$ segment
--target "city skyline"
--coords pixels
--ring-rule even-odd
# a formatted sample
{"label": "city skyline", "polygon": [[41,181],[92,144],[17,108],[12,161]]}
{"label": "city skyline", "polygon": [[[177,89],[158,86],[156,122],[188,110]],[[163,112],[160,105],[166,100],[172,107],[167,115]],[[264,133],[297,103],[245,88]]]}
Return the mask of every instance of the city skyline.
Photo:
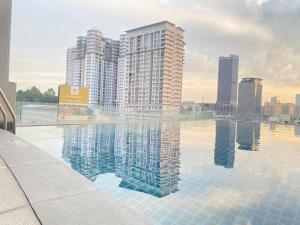
{"label": "city skyline", "polygon": [[[300,48],[297,37],[296,25],[298,16],[297,11],[300,7],[300,3],[296,1],[235,1],[231,0],[226,2],[226,5],[218,0],[209,2],[205,1],[192,1],[182,7],[183,2],[177,1],[155,1],[149,4],[143,1],[135,2],[139,8],[138,12],[124,2],[114,1],[110,2],[94,1],[82,1],[78,0],[39,2],[30,1],[24,2],[17,0],[13,1],[13,15],[11,61],[11,80],[18,82],[18,89],[24,89],[34,84],[44,90],[49,87],[54,87],[63,81],[65,72],[64,59],[66,47],[71,46],[74,35],[79,34],[95,26],[110,38],[117,39],[122,31],[131,28],[153,23],[162,20],[169,20],[184,28],[186,32],[186,56],[183,80],[183,101],[190,100],[201,102],[202,96],[206,102],[216,102],[218,56],[223,55],[236,54],[241,57],[239,78],[255,75],[264,79],[264,90],[263,101],[273,96],[281,95],[282,101],[287,102],[295,102],[295,94],[299,92],[300,82],[299,76]],[[68,16],[65,16],[65,8],[68,12]],[[121,7],[116,7],[118,3]]]}
{"label": "city skyline", "polygon": [[143,110],[178,110],[181,105],[182,89],[182,76],[184,56],[184,30],[169,21],[162,21],[154,24],[151,24],[125,31],[125,33],[120,35],[120,40],[114,40],[105,38],[101,31],[95,28],[88,30],[86,36],[78,36],[75,46],[67,49],[66,66],[66,75],[65,84],[69,86],[88,87],[89,89],[88,104],[89,108],[94,109],[100,108],[104,110],[114,111]]}

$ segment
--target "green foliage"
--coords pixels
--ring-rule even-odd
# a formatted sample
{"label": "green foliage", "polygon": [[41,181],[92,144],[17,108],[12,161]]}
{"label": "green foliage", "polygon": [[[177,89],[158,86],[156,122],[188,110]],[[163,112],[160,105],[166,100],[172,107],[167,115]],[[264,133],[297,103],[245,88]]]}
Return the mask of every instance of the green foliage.
{"label": "green foliage", "polygon": [[30,89],[26,89],[25,91],[21,90],[17,91],[17,101],[32,102],[51,103],[57,103],[58,98],[55,94],[55,92],[52,87],[45,92],[43,93],[36,87],[34,86]]}

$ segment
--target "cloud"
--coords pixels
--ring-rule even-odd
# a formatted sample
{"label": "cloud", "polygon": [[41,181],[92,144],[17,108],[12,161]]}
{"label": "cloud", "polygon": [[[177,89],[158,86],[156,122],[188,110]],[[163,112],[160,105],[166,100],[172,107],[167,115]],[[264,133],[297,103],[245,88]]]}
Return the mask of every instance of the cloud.
{"label": "cloud", "polygon": [[106,13],[104,14],[113,13],[119,16],[128,17],[134,20],[139,17],[138,21],[144,23],[148,23],[151,18],[153,21],[162,20],[168,20],[173,21],[179,25],[192,24],[199,27],[208,27],[224,34],[239,36],[252,36],[259,40],[269,41],[274,38],[271,32],[266,28],[257,23],[232,14],[223,13],[223,11],[216,11],[212,8],[202,6],[194,1],[192,1],[188,4],[184,1],[172,1],[172,5],[170,1],[165,1],[129,0],[130,1],[112,0],[108,1],[104,0],[92,0],[88,1],[82,0],[65,0],[68,2],[78,4],[82,7],[101,13]]}
{"label": "cloud", "polygon": [[[256,75],[264,79],[264,91],[266,97],[272,94],[280,95],[284,98],[292,100],[293,92],[281,90],[285,89],[300,92],[300,29],[300,4],[300,0],[209,0],[155,0],[151,1],[143,0],[51,0],[38,2],[34,0],[14,0],[14,6],[11,71],[13,80],[25,82],[26,79],[37,85],[45,85],[44,79],[50,83],[50,77],[45,74],[59,74],[63,77],[54,76],[55,81],[63,82],[65,69],[65,50],[75,43],[76,36],[84,34],[87,29],[95,26],[99,28],[106,37],[117,38],[125,30],[163,20],[169,20],[185,29],[186,54],[184,70],[183,91],[183,100],[189,99],[201,101],[202,96],[209,101],[214,102],[216,95],[218,56],[223,55],[236,54],[240,55],[240,77]],[[40,77],[38,73],[45,75]]]}

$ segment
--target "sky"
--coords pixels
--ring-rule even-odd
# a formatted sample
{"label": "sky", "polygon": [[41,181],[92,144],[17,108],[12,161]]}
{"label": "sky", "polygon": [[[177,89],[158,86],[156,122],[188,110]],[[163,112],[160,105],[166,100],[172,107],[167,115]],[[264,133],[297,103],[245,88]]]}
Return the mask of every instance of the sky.
{"label": "sky", "polygon": [[88,29],[96,27],[108,38],[118,39],[120,34],[127,30],[163,20],[167,20],[185,29],[185,61],[183,77],[183,101],[190,100],[197,102],[215,102],[217,89],[218,57],[234,54],[240,55],[239,78],[252,76],[262,78],[264,86],[263,95],[264,102],[269,100],[271,96],[280,96],[283,102],[295,102],[295,94],[300,92],[300,0],[150,0],[17,0],[13,0],[11,55],[10,73],[11,80],[17,82],[18,89],[24,89],[35,85],[44,91],[51,87],[57,90],[57,86],[65,82],[66,49],[74,45],[77,36],[84,35]]}

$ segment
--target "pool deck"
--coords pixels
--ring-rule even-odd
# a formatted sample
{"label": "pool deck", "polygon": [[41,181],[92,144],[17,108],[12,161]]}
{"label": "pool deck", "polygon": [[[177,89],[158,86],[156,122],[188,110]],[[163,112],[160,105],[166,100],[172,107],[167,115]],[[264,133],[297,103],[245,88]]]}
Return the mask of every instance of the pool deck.
{"label": "pool deck", "polygon": [[136,225],[151,224],[142,217],[110,194],[98,189],[95,184],[70,168],[62,162],[49,155],[49,154],[26,142],[20,138],[0,129],[0,224],[13,225],[33,225],[37,224],[50,225],[93,225],[97,224],[114,225]]}

